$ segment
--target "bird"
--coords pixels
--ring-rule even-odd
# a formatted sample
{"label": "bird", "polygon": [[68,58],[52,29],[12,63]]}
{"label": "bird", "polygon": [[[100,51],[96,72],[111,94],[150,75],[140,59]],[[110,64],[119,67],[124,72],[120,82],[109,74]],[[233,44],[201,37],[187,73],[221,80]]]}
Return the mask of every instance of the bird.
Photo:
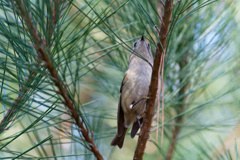
{"label": "bird", "polygon": [[[143,35],[141,38],[136,41],[133,46],[133,50],[129,57],[129,61],[128,68],[125,74],[121,84],[119,98],[117,116],[117,133],[111,142],[111,146],[117,146],[121,149],[123,145],[124,141],[128,129],[132,124],[131,138],[134,138],[137,133],[143,122],[143,118],[146,107],[146,101],[148,97],[147,95],[148,93],[151,79],[153,62],[153,57],[150,45]],[[141,56],[138,56],[132,52],[136,52]]]}

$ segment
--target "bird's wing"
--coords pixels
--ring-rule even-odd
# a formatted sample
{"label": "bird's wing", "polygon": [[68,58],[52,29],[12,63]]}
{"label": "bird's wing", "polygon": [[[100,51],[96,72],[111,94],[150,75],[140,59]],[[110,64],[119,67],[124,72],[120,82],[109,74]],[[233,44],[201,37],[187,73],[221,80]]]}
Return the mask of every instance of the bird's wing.
{"label": "bird's wing", "polygon": [[126,76],[126,73],[121,84],[120,91],[119,99],[118,108],[117,122],[118,132],[117,130],[117,135],[120,136],[123,134],[125,129],[124,124],[124,114],[121,104],[121,99],[122,89],[124,84],[124,80]]}
{"label": "bird's wing", "polygon": [[139,129],[140,128],[142,127],[138,125],[140,124],[139,123],[141,124],[139,125],[142,125],[143,119],[142,117],[139,121],[141,121],[139,122],[138,121],[137,119],[136,123],[135,121],[132,127],[131,134],[131,138],[134,138],[137,133]]}

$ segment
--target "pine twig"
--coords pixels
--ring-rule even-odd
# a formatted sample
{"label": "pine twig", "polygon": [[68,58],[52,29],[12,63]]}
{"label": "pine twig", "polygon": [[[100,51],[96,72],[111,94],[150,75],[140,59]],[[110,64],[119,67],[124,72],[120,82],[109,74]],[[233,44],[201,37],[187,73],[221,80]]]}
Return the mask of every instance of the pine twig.
{"label": "pine twig", "polygon": [[166,45],[166,39],[165,35],[167,35],[170,23],[170,17],[171,19],[172,10],[173,0],[166,0],[164,7],[164,10],[163,23],[161,26],[160,34],[159,35],[160,43],[157,44],[156,54],[155,56],[153,69],[150,87],[149,88],[149,92],[148,96],[152,98],[147,100],[147,101],[145,114],[138,141],[137,147],[135,151],[134,158],[134,160],[142,160],[147,141],[150,131],[152,120],[155,103],[158,87],[158,78],[161,61],[161,56],[165,53]]}
{"label": "pine twig", "polygon": [[[7,127],[9,123],[14,121],[14,117],[15,113],[20,109],[18,107],[21,102],[22,104],[24,100],[25,102],[25,98],[24,98],[30,89],[30,87],[29,87],[25,85],[19,88],[19,95],[18,93],[17,97],[13,103],[12,104],[10,109],[9,107],[9,109],[4,117],[0,123],[0,134],[3,133],[4,130],[7,130]],[[26,79],[26,83],[24,84],[30,84],[33,79],[36,76],[36,72],[31,72],[33,73],[30,73],[28,78]]]}
{"label": "pine twig", "polygon": [[[74,108],[74,103],[72,99],[70,97],[67,90],[66,86],[64,85],[65,83],[60,78],[54,66],[50,57],[50,53],[45,49],[49,47],[50,46],[46,46],[45,39],[42,39],[38,34],[37,28],[35,28],[31,19],[24,7],[25,6],[21,0],[14,0],[16,1],[12,1],[13,6],[16,6],[28,27],[28,31],[33,38],[34,48],[35,46],[36,51],[40,54],[43,61],[47,64],[46,67],[50,73],[51,77],[52,75],[52,80],[54,84],[58,89],[59,94],[61,95],[64,100],[64,103],[70,113],[71,117],[75,120],[76,125],[78,126],[80,131],[81,131],[84,138],[84,141],[88,142],[89,146],[89,150],[93,153],[98,160],[103,160],[103,158],[95,144],[89,134],[88,129],[85,128],[84,123],[84,122],[80,120],[79,115],[75,107]],[[49,29],[52,31],[54,30]],[[59,3],[58,6],[60,6]]]}

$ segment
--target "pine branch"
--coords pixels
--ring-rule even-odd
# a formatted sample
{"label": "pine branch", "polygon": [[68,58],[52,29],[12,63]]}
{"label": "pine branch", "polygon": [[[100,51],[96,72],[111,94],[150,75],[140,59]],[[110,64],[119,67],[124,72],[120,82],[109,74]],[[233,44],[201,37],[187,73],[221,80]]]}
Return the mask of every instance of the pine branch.
{"label": "pine branch", "polygon": [[[92,132],[92,137],[90,137],[89,132],[89,130],[85,128],[83,121],[80,120],[79,115],[77,111],[73,101],[69,95],[67,90],[66,83],[60,79],[60,78],[50,56],[51,55],[48,49],[48,48],[52,47],[46,43],[46,39],[43,38],[38,35],[38,30],[34,26],[32,21],[29,15],[24,7],[25,6],[23,2],[19,0],[14,0],[16,1],[12,1],[12,5],[17,7],[19,11],[19,16],[23,17],[24,20],[27,26],[27,30],[30,34],[32,36],[33,42],[34,47],[40,56],[41,60],[45,62],[46,66],[52,77],[52,80],[57,88],[58,88],[58,92],[64,100],[64,103],[70,113],[71,117],[74,119],[76,124],[79,128],[84,138],[83,140],[87,142],[89,145],[89,150],[94,154],[97,159],[102,160],[103,158],[98,149],[93,141],[93,134]],[[48,34],[52,35],[53,29],[50,28],[52,27],[48,27],[50,33]],[[54,13],[56,13],[54,9],[53,13],[53,18],[56,18],[56,15]],[[56,9],[56,6],[62,6],[59,4],[57,5],[53,5],[55,6],[54,8]],[[54,27],[56,24],[56,19],[54,22]],[[57,3],[55,0],[55,4]]]}
{"label": "pine branch", "polygon": [[153,114],[158,87],[158,82],[160,66],[162,66],[165,64],[160,64],[164,61],[161,61],[162,55],[164,59],[164,56],[167,45],[166,47],[166,41],[168,33],[170,22],[172,11],[173,4],[173,0],[166,0],[164,7],[164,14],[160,32],[159,35],[160,43],[157,44],[156,54],[155,56],[153,69],[150,87],[149,88],[149,92],[148,96],[152,99],[148,99],[146,105],[146,109],[145,114],[138,141],[137,147],[135,151],[134,160],[139,160],[143,159],[143,156],[146,145],[147,140],[150,133],[151,124],[152,122]]}
{"label": "pine branch", "polygon": [[[13,119],[16,112],[18,112],[18,107],[20,103],[24,103],[25,99],[24,98],[27,94],[28,92],[31,88],[25,85],[19,88],[19,94],[18,94],[16,99],[15,100],[12,104],[12,107],[8,110],[6,114],[0,123],[0,134],[5,130],[9,129],[7,128],[6,128],[11,121],[12,123],[12,119]],[[60,3],[60,0],[55,0],[54,7],[53,5],[52,18],[53,23],[52,21],[53,26],[51,28],[49,24],[48,27],[48,33],[49,37],[52,37],[53,32],[53,28],[57,27],[56,26],[56,20],[57,14],[56,16],[57,11],[55,10],[59,7]],[[31,70],[28,78],[26,78],[26,83],[24,84],[31,84],[32,80],[34,79],[37,74],[36,72],[32,71]],[[38,67],[40,67],[40,62],[42,61],[38,62],[36,61]],[[64,2],[65,1],[61,2],[64,3]],[[50,43],[49,45],[51,45]]]}

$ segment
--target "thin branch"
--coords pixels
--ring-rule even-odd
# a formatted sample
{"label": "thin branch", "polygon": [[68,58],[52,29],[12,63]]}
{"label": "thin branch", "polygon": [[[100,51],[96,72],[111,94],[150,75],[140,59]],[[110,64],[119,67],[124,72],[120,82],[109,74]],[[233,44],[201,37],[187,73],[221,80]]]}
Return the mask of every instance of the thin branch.
{"label": "thin branch", "polygon": [[178,0],[177,2],[173,4],[173,8],[174,7],[179,3],[180,3],[181,0]]}
{"label": "thin branch", "polygon": [[75,107],[74,108],[74,103],[72,99],[70,97],[67,90],[66,86],[64,85],[65,83],[60,78],[57,72],[49,55],[52,55],[48,52],[47,48],[50,46],[46,46],[45,39],[41,39],[38,34],[37,28],[35,28],[32,21],[24,7],[25,6],[22,1],[18,0],[15,0],[12,4],[18,8],[21,16],[25,19],[24,20],[28,27],[28,31],[32,37],[34,41],[33,41],[36,51],[40,54],[43,61],[47,64],[46,66],[52,77],[52,80],[57,88],[59,93],[62,97],[64,99],[64,103],[70,113],[71,117],[75,120],[76,125],[78,126],[80,131],[81,131],[84,138],[84,141],[88,142],[89,146],[89,150],[92,151],[96,158],[100,160],[104,160],[98,149],[93,141],[93,138],[90,137],[88,130],[84,127],[84,123],[80,120],[79,115]]}
{"label": "thin branch", "polygon": [[[157,7],[157,11],[160,18],[159,21],[159,26],[161,26],[162,22],[162,12],[164,5],[163,1],[161,0],[160,1],[161,4],[162,2],[162,5],[158,5]],[[156,0],[155,3],[156,4],[158,4],[158,0]]]}
{"label": "thin branch", "polygon": [[[172,137],[169,148],[167,153],[166,160],[171,160],[174,153],[175,147],[177,142],[177,138],[181,130],[181,125],[176,125],[173,129],[172,133]],[[177,116],[186,110],[185,100],[186,101],[187,96],[184,96],[179,100],[179,104],[182,104],[177,106]],[[184,54],[181,61],[179,62],[180,70],[179,72],[181,72],[187,64],[188,63],[187,58],[187,54],[188,53]],[[179,96],[186,95],[184,94],[188,91],[187,90],[189,83],[187,83],[180,89],[179,94]],[[183,116],[178,116],[175,121],[176,121],[176,124],[181,124],[183,120]],[[180,80],[180,84],[184,83],[184,77],[181,77]]]}
{"label": "thin branch", "polygon": [[[0,134],[5,130],[7,130],[7,128],[6,128],[10,122],[14,122],[12,121],[15,114],[18,110],[18,107],[20,103],[23,103],[24,99],[24,98],[28,92],[31,88],[25,85],[19,88],[19,94],[18,94],[16,99],[15,100],[12,104],[12,107],[8,110],[6,114],[0,123]],[[54,4],[52,15],[53,19],[52,17],[53,22],[52,23],[54,29],[56,26],[56,7],[57,9],[60,3],[60,0],[56,0]],[[29,76],[26,80],[26,83],[24,84],[31,84],[31,82],[33,79],[37,74],[36,72],[30,71]],[[51,37],[53,33],[53,29],[52,28],[48,26],[48,35]],[[41,67],[41,63],[36,61],[36,64],[40,67]],[[27,31],[27,30],[24,26],[24,30]],[[61,2],[64,3],[65,1]],[[57,3],[57,8],[56,6]],[[49,74],[48,72],[47,74]]]}
{"label": "thin branch", "polygon": [[[25,85],[19,88],[19,94],[18,94],[16,99],[15,100],[12,104],[12,107],[8,110],[6,114],[0,123],[0,134],[5,130],[9,129],[7,128],[6,128],[11,121],[12,123],[15,113],[18,111],[19,107],[18,109],[19,104],[24,102],[25,98],[24,98],[30,89],[31,88]],[[30,84],[35,76],[36,76],[36,72],[30,72],[30,76],[26,79],[26,83],[24,84]]]}
{"label": "thin branch", "polygon": [[165,8],[165,5],[163,1],[161,0],[160,1],[161,5]]}
{"label": "thin branch", "polygon": [[[157,118],[156,123],[157,123],[156,128],[156,138],[155,140],[157,144],[158,142],[159,128],[159,119],[160,105],[161,105],[160,102],[161,89],[162,88],[158,87],[158,91],[156,92],[158,92],[157,97],[157,115],[156,120]],[[159,68],[159,72],[158,79],[160,80],[161,78],[161,69],[160,70]],[[159,28],[155,25],[156,31],[157,29],[158,34],[160,34],[160,32]],[[162,60],[162,55],[161,57],[161,62]],[[161,65],[163,64],[160,64],[160,68],[161,68]],[[161,25],[161,22],[158,23]],[[163,81],[159,81],[162,82],[163,82]],[[158,86],[160,85],[159,83]]]}
{"label": "thin branch", "polygon": [[161,147],[163,147],[164,130],[164,82],[163,78],[164,66],[165,55],[165,51],[165,49],[162,56],[161,56],[160,71],[161,69],[159,77],[161,75],[162,75],[161,78],[160,83],[161,81],[161,86],[160,90],[162,94],[162,112],[161,110],[162,114],[162,121],[161,119],[162,123],[161,136]]}
{"label": "thin branch", "polygon": [[147,141],[150,131],[153,115],[154,108],[155,104],[158,87],[157,88],[159,80],[158,79],[159,75],[159,71],[161,63],[161,57],[165,52],[167,46],[166,45],[166,39],[165,35],[167,35],[170,23],[169,22],[171,17],[172,11],[173,0],[166,0],[164,7],[164,10],[163,23],[161,26],[160,34],[159,35],[160,43],[157,44],[156,53],[154,61],[154,65],[152,74],[151,83],[149,88],[149,92],[148,96],[152,98],[147,100],[145,114],[138,141],[137,147],[135,151],[134,160],[142,160]]}

